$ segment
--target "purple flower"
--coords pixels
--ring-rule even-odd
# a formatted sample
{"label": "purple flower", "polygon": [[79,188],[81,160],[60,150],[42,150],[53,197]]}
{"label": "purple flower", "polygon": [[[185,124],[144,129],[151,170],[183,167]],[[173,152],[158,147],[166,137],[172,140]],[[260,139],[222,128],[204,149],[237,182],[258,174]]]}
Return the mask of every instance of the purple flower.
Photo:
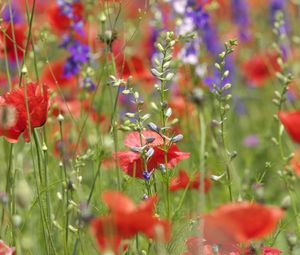
{"label": "purple flower", "polygon": [[214,27],[208,22],[204,27],[203,30],[203,41],[205,45],[207,50],[216,58],[217,58],[219,53],[221,52],[222,48],[219,42],[219,40],[216,28]]}
{"label": "purple flower", "polygon": [[66,78],[70,78],[75,75],[77,75],[80,71],[81,66],[89,62],[89,47],[86,45],[81,43],[81,42],[74,40],[70,40],[66,39],[66,40],[62,45],[67,49],[70,54],[70,55],[67,60],[64,67],[64,75]]}
{"label": "purple flower", "polygon": [[191,41],[193,42],[187,43],[186,42],[185,47],[183,47],[179,54],[180,58],[184,64],[189,64],[194,65],[198,64],[198,53],[199,49],[198,44],[195,43],[195,41]]}
{"label": "purple flower", "polygon": [[[282,12],[284,16],[284,23],[278,28],[279,34],[278,36],[284,37],[285,36],[288,34],[288,22],[286,18],[286,1],[284,0],[270,0],[270,17],[273,27],[276,20],[276,17],[279,12]],[[287,60],[289,50],[289,46],[288,43],[284,42],[282,42],[280,46],[282,54],[284,60]]]}
{"label": "purple flower", "polygon": [[64,71],[63,73],[64,77],[68,79],[75,75],[79,74],[80,70],[80,65],[74,61],[72,57],[69,57],[66,62],[64,66]]}
{"label": "purple flower", "polygon": [[144,170],[143,175],[145,181],[149,181],[151,177],[151,171],[150,173],[146,171],[145,172]]}
{"label": "purple flower", "polygon": [[248,29],[249,25],[249,19],[248,6],[245,0],[232,0],[231,3],[232,13],[232,17],[235,23],[238,25],[239,29],[239,35],[240,39],[244,41],[248,41],[249,39],[249,33]]}
{"label": "purple flower", "polygon": [[70,54],[73,61],[79,64],[84,64],[88,62],[89,58],[89,48],[87,45],[83,44],[78,41],[74,41],[68,48],[68,50]]}
{"label": "purple flower", "polygon": [[259,144],[259,140],[257,136],[255,135],[248,135],[250,136],[246,136],[243,141],[244,146],[248,148],[254,148],[258,146]]}
{"label": "purple flower", "polygon": [[84,78],[82,83],[82,87],[85,89],[89,90],[90,91],[95,91],[96,87],[96,86],[93,82],[91,78],[87,76],[87,77]]}
{"label": "purple flower", "polygon": [[[24,21],[23,18],[21,11],[14,5],[12,5],[11,8],[12,18],[12,22],[15,24],[19,24],[23,22]],[[7,5],[4,9],[2,13],[2,17],[5,22],[9,23],[11,19],[10,10],[9,5]]]}

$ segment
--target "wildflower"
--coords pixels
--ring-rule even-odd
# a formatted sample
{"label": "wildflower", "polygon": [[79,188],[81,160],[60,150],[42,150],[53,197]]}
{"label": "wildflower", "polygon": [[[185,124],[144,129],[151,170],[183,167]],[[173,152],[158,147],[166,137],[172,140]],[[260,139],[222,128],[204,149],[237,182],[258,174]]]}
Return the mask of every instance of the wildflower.
{"label": "wildflower", "polygon": [[300,150],[297,150],[294,154],[293,158],[290,161],[291,168],[292,168],[298,178],[300,178]]}
{"label": "wildflower", "polygon": [[[278,255],[282,253],[281,251],[275,248],[269,247],[264,247],[261,249],[261,253],[258,253],[255,249],[254,253],[253,253],[251,248],[249,247],[243,249],[237,246],[231,246],[232,251],[228,253],[226,252],[227,253],[220,252],[218,246],[214,245],[208,245],[204,240],[203,245],[203,250],[204,254],[202,255],[249,255],[254,254],[265,255]],[[200,245],[201,244],[199,238],[195,237],[191,237],[187,239],[186,243],[187,249],[188,251],[180,255],[199,255]]]}
{"label": "wildflower", "polygon": [[[5,93],[0,99],[0,107],[13,107],[15,110],[17,119],[14,125],[6,127],[4,126],[0,126],[0,136],[4,136],[6,140],[12,143],[17,143],[19,136],[23,133],[25,141],[29,143],[30,139],[28,120],[28,114],[30,119],[30,129],[43,126],[46,122],[48,109],[48,90],[46,86],[39,86],[33,83],[29,83],[24,87],[19,88],[10,92]],[[27,112],[27,105],[28,107],[28,113]]]}
{"label": "wildflower", "polygon": [[254,148],[258,146],[259,142],[259,140],[257,136],[255,135],[248,135],[250,136],[246,136],[243,141],[244,146],[250,148]]}
{"label": "wildflower", "polygon": [[232,203],[224,205],[209,214],[204,216],[204,237],[209,244],[217,244],[225,250],[234,245],[242,243],[248,244],[251,241],[261,239],[272,233],[275,229],[277,224],[284,214],[282,210],[278,208],[273,208],[254,203],[246,202],[240,203]]}
{"label": "wildflower", "polygon": [[[171,179],[170,182],[169,190],[173,192],[182,189],[186,189],[186,188],[199,190],[200,186],[200,175],[199,173],[195,174],[193,178],[191,180],[189,177],[186,172],[187,171],[181,170],[180,169],[178,176]],[[211,184],[209,179],[205,178],[204,183],[204,188],[206,194],[209,190],[211,186]]]}
{"label": "wildflower", "polygon": [[48,15],[51,26],[54,30],[60,33],[63,32],[67,32],[71,29],[75,30],[77,32],[81,33],[83,25],[83,17],[84,7],[80,1],[73,1],[57,0],[57,4],[53,5],[48,12]]}
{"label": "wildflower", "polygon": [[278,55],[274,54],[267,53],[267,54],[256,55],[250,59],[246,61],[242,67],[242,70],[246,78],[249,82],[251,86],[257,87],[261,87],[265,85],[265,81],[266,82],[271,78],[272,78],[276,71],[279,71],[280,69],[279,65],[278,65],[276,60]]}
{"label": "wildflower", "polygon": [[75,77],[66,77],[64,74],[64,61],[60,60],[49,64],[51,65],[50,66],[46,66],[43,71],[41,77],[41,81],[49,86],[49,88],[53,90],[54,91],[58,90],[58,88],[62,89],[65,93],[65,90],[70,90],[68,91],[73,92],[77,85],[77,82]]}
{"label": "wildflower", "polygon": [[0,240],[0,255],[14,255],[15,253],[15,248],[11,248],[4,243],[4,241]]}
{"label": "wildflower", "polygon": [[231,3],[232,14],[234,22],[238,25],[239,31],[239,36],[242,41],[248,41],[250,36],[248,31],[250,22],[249,19],[248,6],[247,1],[243,0],[232,0]]}
{"label": "wildflower", "polygon": [[292,112],[281,112],[278,114],[279,118],[285,129],[289,135],[292,140],[296,143],[300,143],[300,128],[299,130],[300,122],[300,111],[294,111]]}
{"label": "wildflower", "polygon": [[11,14],[10,16],[10,8],[7,4],[2,13],[3,22],[10,23],[11,19],[12,19],[13,24],[20,24],[25,21],[22,15],[21,11],[17,6],[16,4],[12,4],[11,9],[12,16]]}
{"label": "wildflower", "polygon": [[147,238],[154,239],[156,238],[156,229],[159,225],[163,231],[163,241],[168,241],[170,237],[170,226],[168,222],[161,220],[153,215],[154,213],[154,209],[157,199],[155,196],[149,198],[136,206],[129,198],[121,193],[115,192],[105,192],[102,196],[102,200],[110,210],[110,214],[106,216],[98,217],[91,222],[92,231],[96,238],[100,251],[104,251],[108,249],[113,250],[117,255],[119,250],[126,249],[126,247],[120,247],[122,241],[130,239],[139,233],[143,233]]}
{"label": "wildflower", "polygon": [[13,29],[11,24],[7,25],[6,25],[4,29],[5,33],[1,32],[0,33],[0,50],[3,55],[6,50],[7,57],[8,56],[11,61],[15,61],[18,57],[18,59],[22,59],[25,46],[26,32],[26,26],[22,24],[17,24],[13,25]]}
{"label": "wildflower", "polygon": [[[146,145],[153,148],[154,152],[152,157],[147,161],[147,171],[151,172],[155,169],[159,169],[160,164],[164,164],[165,162],[164,143],[163,139],[160,135],[155,132],[151,131],[142,131],[142,141],[140,141],[140,137],[138,132],[133,132],[127,135],[124,143],[128,148],[137,147],[142,147]],[[118,157],[118,161],[122,170],[131,177],[144,178],[143,172],[145,171],[144,166],[144,162],[142,157],[140,153],[137,153],[130,151],[126,152],[119,152],[114,156]],[[173,168],[181,161],[189,158],[190,153],[181,152],[176,144],[171,144],[167,149],[167,162],[168,168]],[[156,139],[151,143],[147,143],[146,138],[152,137]]]}

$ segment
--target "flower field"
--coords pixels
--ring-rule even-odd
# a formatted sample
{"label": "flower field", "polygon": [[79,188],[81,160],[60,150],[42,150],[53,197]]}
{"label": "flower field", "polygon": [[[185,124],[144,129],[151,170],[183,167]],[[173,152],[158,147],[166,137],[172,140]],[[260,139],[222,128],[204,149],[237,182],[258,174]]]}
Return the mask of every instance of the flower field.
{"label": "flower field", "polygon": [[0,255],[278,255],[300,255],[300,55],[300,0],[294,0],[4,0],[0,1],[0,163]]}

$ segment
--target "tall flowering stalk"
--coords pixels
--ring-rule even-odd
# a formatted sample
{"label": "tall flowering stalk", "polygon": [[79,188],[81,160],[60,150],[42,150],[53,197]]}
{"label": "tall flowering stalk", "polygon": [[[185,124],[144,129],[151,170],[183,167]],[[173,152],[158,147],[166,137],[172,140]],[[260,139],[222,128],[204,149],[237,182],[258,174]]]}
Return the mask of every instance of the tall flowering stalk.
{"label": "tall flowering stalk", "polygon": [[225,135],[225,123],[227,119],[227,115],[230,108],[229,101],[233,97],[228,92],[232,85],[229,83],[225,83],[226,79],[229,75],[230,71],[226,67],[225,62],[227,56],[233,52],[233,48],[237,45],[237,40],[231,40],[225,43],[225,50],[219,54],[219,62],[215,63],[215,66],[218,71],[220,78],[219,83],[213,83],[213,92],[219,105],[218,109],[219,113],[219,117],[218,124],[220,127],[219,133],[220,135],[220,143],[222,146],[223,151],[226,162],[225,171],[226,169],[227,184],[230,202],[234,200],[233,196],[232,187],[232,175],[230,166],[231,160],[235,158],[237,152],[232,152],[228,151],[226,144]]}
{"label": "tall flowering stalk", "polygon": [[[174,35],[172,32],[168,32],[164,33],[158,42],[157,41],[156,47],[159,53],[159,59],[155,59],[155,67],[151,70],[153,75],[161,82],[155,86],[157,91],[160,95],[160,100],[159,105],[161,122],[160,127],[161,131],[162,129],[164,148],[165,151],[164,156],[165,162],[163,167],[165,172],[165,181],[166,203],[166,210],[167,218],[170,218],[170,202],[169,185],[170,173],[168,168],[167,149],[167,142],[166,138],[167,132],[167,120],[171,114],[171,110],[172,109],[168,108],[166,93],[169,90],[167,86],[174,76],[174,74],[171,70],[171,65],[173,48],[176,41],[173,39]],[[177,137],[181,139],[181,137]]]}

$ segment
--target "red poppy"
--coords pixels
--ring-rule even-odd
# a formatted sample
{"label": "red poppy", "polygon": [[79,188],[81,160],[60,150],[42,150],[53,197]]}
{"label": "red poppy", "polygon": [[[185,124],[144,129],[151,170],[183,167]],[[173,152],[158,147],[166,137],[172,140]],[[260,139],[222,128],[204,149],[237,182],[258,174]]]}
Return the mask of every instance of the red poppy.
{"label": "red poppy", "polygon": [[256,87],[260,87],[265,85],[265,82],[269,80],[275,73],[276,72],[280,70],[280,68],[278,64],[277,63],[277,55],[275,54],[264,54],[262,55],[256,55],[244,63],[242,69],[245,76],[252,86]]}
{"label": "red poppy", "polygon": [[134,82],[143,84],[144,85],[152,84],[154,82],[154,78],[152,74],[150,72],[149,64],[146,58],[144,57],[145,58],[138,56],[133,56],[125,59],[121,56],[115,58],[117,67],[119,73],[124,79],[128,79],[129,75],[130,76],[132,77]]}
{"label": "red poppy", "polygon": [[57,97],[54,98],[52,104],[52,114],[57,117],[60,113],[61,114],[65,116],[71,116],[71,118],[79,119],[81,114],[81,103],[78,99],[66,100],[62,99],[62,98],[57,96]]}
{"label": "red poppy", "polygon": [[83,19],[84,6],[80,2],[76,2],[72,4],[72,16],[75,20],[72,20],[62,13],[62,12],[59,6],[55,4],[49,9],[48,14],[49,19],[51,26],[55,31],[59,33],[64,32],[68,32],[71,27],[73,21],[77,22]]}
{"label": "red poppy", "polygon": [[182,96],[175,96],[169,103],[169,107],[171,107],[173,111],[175,117],[187,117],[189,118],[191,113],[194,111],[194,106],[190,103],[187,100],[187,99]]}
{"label": "red poppy", "polygon": [[291,138],[295,143],[300,143],[300,111],[295,111],[291,112],[281,112],[277,115],[279,115],[279,118],[285,129]]}
{"label": "red poppy", "polygon": [[[208,245],[204,243],[203,242],[204,255],[249,255],[254,254],[253,252],[252,252],[250,248],[242,249],[240,247],[236,246],[231,246],[234,251],[223,253],[224,252],[219,252],[213,251],[212,245]],[[200,245],[200,241],[198,237],[190,237],[186,242],[187,249],[188,251],[180,255],[198,255],[199,253]],[[281,251],[275,248],[269,247],[264,247],[261,249],[261,253],[254,252],[256,254],[265,255],[278,255],[282,253]]]}
{"label": "red poppy", "polygon": [[[186,242],[187,249],[188,251],[180,255],[198,255],[200,250],[200,241],[198,237],[190,237]],[[203,244],[203,255],[225,255],[225,254],[219,252],[217,253],[214,251],[211,245],[205,244],[205,241]],[[233,247],[237,250],[234,252],[226,253],[226,255],[237,255],[241,255],[238,247]]]}
{"label": "red poppy", "polygon": [[15,248],[11,248],[4,243],[4,241],[0,240],[0,255],[15,255]]}
{"label": "red poppy", "polygon": [[[187,172],[183,170],[180,170],[178,176],[176,177],[171,179],[170,182],[169,190],[173,192],[182,189],[187,189],[185,188],[189,187],[189,189],[194,189],[199,190],[200,186],[200,174],[198,173],[195,174],[192,180],[191,180],[187,174]],[[211,186],[211,183],[209,179],[205,178],[204,182],[204,186],[205,192],[206,194],[208,192]]]}
{"label": "red poppy", "polygon": [[283,252],[278,249],[270,247],[264,247],[262,250],[263,254],[262,252],[262,255],[278,255],[282,253]]}
{"label": "red poppy", "polygon": [[103,251],[109,249],[111,249],[117,253],[126,247],[120,247],[122,240],[130,239],[138,233],[142,233],[147,237],[153,239],[157,238],[158,229],[159,227],[162,233],[161,239],[168,241],[170,237],[170,226],[167,221],[163,221],[154,216],[154,208],[157,201],[157,197],[152,197],[136,206],[129,198],[121,193],[115,192],[105,192],[102,197],[103,202],[105,203],[110,210],[111,214],[107,216],[97,218],[92,221],[92,231],[96,238],[100,250]]}
{"label": "red poppy", "polygon": [[204,216],[204,237],[209,244],[218,244],[224,247],[229,247],[236,244],[247,243],[253,240],[261,239],[270,234],[274,231],[279,221],[283,216],[283,211],[278,208],[271,208],[258,204],[246,202],[241,203],[233,203],[221,206],[211,213]]}
{"label": "red poppy", "polygon": [[291,159],[290,164],[296,175],[300,178],[300,150],[297,150],[294,154],[293,158]]}
{"label": "red poppy", "polygon": [[0,136],[4,136],[6,140],[12,143],[16,143],[20,135],[24,132],[24,138],[26,142],[30,141],[29,129],[28,124],[28,118],[26,109],[28,105],[28,109],[30,120],[30,125],[31,129],[38,127],[43,126],[46,121],[47,117],[48,107],[48,88],[45,86],[39,86],[33,83],[28,83],[25,88],[23,87],[17,89],[10,92],[5,93],[0,99],[0,107],[10,107],[15,110],[16,114],[16,120],[13,126],[0,126]]}
{"label": "red poppy", "polygon": [[5,33],[3,32],[0,33],[0,41],[1,53],[5,55],[5,50],[7,55],[11,61],[15,61],[18,56],[18,59],[22,59],[25,46],[26,33],[26,29],[25,25],[18,24],[14,24],[13,27],[10,24],[6,26],[6,29],[4,29]]}
{"label": "red poppy", "polygon": [[[142,141],[140,141],[140,137],[138,132],[132,132],[126,136],[124,144],[130,148],[133,147],[140,147],[146,145],[154,149],[154,154],[147,163],[147,167],[148,173],[159,167],[159,165],[165,163],[165,153],[162,147],[164,143],[162,137],[156,133],[151,131],[142,131]],[[126,152],[119,152],[116,154],[120,167],[124,172],[132,177],[143,178],[144,166],[143,159],[139,153],[130,151]],[[181,152],[176,144],[172,144],[169,148],[167,152],[167,156],[168,168],[173,168],[181,161],[189,158],[190,153]],[[146,138],[154,138],[154,142],[146,144]]]}
{"label": "red poppy", "polygon": [[64,76],[64,66],[65,62],[63,61],[58,61],[50,64],[50,66],[47,65],[44,69],[41,76],[41,81],[42,83],[46,83],[53,91],[57,91],[60,89],[66,90],[70,90],[70,92],[74,92],[74,90],[76,91],[77,82],[75,77],[68,78]]}

